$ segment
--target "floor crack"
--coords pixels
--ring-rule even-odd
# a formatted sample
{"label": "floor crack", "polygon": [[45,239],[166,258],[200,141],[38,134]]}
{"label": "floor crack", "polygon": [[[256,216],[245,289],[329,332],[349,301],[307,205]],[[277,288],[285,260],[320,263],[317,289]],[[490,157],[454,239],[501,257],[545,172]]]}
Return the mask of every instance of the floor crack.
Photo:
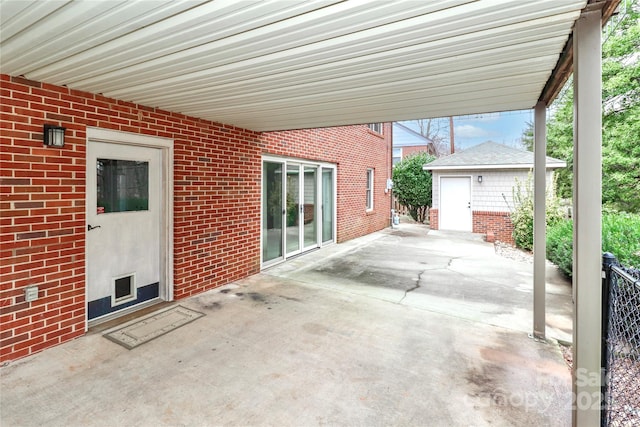
{"label": "floor crack", "polygon": [[407,297],[407,294],[421,287],[420,284],[421,278],[422,280],[422,275],[428,271],[429,270],[422,270],[424,271],[420,272],[416,280],[415,279],[415,284],[413,287],[406,290],[402,298],[398,303],[402,303],[405,298]]}

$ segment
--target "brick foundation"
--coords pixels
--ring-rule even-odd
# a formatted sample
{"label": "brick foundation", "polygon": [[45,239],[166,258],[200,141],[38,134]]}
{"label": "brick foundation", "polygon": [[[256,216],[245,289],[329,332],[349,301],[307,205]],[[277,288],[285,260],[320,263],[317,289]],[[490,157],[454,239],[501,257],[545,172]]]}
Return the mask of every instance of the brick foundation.
{"label": "brick foundation", "polygon": [[437,230],[439,229],[439,223],[438,219],[439,217],[439,213],[438,209],[433,209],[433,208],[429,210],[429,218],[430,224],[429,222],[430,229]]}
{"label": "brick foundation", "polygon": [[[498,240],[504,242],[513,244],[513,226],[508,212],[472,211],[472,217],[473,225],[472,232],[484,234],[491,233],[493,241]],[[430,209],[429,213],[430,225],[430,229],[439,230],[438,215],[438,209]]]}
{"label": "brick foundation", "polygon": [[473,211],[473,232],[476,233],[486,234],[489,232],[493,233],[494,239],[500,241],[513,244],[513,225],[510,218],[510,214],[506,212]]}
{"label": "brick foundation", "polygon": [[[260,268],[261,163],[263,154],[288,156],[337,164],[337,241],[343,241],[387,227],[389,220],[390,199],[384,190],[391,163],[390,124],[385,124],[384,135],[374,134],[365,125],[283,132],[259,133],[58,86],[1,75],[0,107],[2,116],[0,198],[1,227],[0,361],[13,360],[83,335],[86,317],[85,280],[85,208],[86,130],[89,126],[174,139],[174,298],[179,299],[217,287],[258,272]],[[42,147],[42,130],[45,123],[66,126],[65,147],[61,149]],[[374,211],[365,212],[366,168],[375,169]],[[39,299],[30,303],[24,301],[24,287],[39,285]]]}

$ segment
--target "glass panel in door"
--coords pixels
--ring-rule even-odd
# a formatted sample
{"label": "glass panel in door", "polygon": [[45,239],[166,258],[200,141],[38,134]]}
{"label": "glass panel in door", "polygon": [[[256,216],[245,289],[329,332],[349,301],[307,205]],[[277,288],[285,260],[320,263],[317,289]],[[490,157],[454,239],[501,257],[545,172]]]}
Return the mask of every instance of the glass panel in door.
{"label": "glass panel in door", "polygon": [[283,229],[282,224],[283,198],[282,193],[283,175],[283,164],[272,162],[264,162],[263,169],[263,228],[262,232],[263,236],[263,262],[266,262],[283,257]]}
{"label": "glass panel in door", "polygon": [[313,166],[304,166],[304,180],[303,195],[304,199],[303,212],[303,231],[304,241],[303,245],[305,248],[317,245],[317,220],[316,216],[317,198],[317,186],[316,177],[317,167]]}
{"label": "glass panel in door", "polygon": [[97,194],[97,205],[102,208],[103,213],[134,211],[148,211],[149,187],[148,181],[149,171],[149,162],[97,158],[97,180],[96,184]]}
{"label": "glass panel in door", "polygon": [[334,205],[333,173],[333,169],[329,168],[323,168],[322,171],[322,242],[327,242],[333,240],[333,227]]}
{"label": "glass panel in door", "polygon": [[287,164],[287,170],[286,189],[287,193],[286,202],[286,253],[289,254],[300,250],[300,213],[301,209],[300,200],[300,165],[294,164]]}

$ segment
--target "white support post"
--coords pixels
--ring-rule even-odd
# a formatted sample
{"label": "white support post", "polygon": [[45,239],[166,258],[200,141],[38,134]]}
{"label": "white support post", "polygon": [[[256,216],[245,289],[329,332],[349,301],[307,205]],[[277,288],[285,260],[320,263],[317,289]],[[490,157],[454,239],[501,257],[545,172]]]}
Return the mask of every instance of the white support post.
{"label": "white support post", "polygon": [[602,106],[601,83],[602,79],[601,60],[601,10],[596,8],[584,12],[576,22],[574,32],[574,151],[573,210],[574,214],[573,261],[574,320],[573,329],[573,397],[574,401],[573,426],[587,427],[600,425],[601,347],[601,255],[602,144],[601,116]]}
{"label": "white support post", "polygon": [[546,136],[546,104],[541,101],[536,104],[534,112],[534,245],[533,249],[534,257],[533,280],[534,289],[533,310],[533,336],[537,339],[545,339],[546,330],[545,307],[545,296],[546,272],[545,268],[546,250]]}

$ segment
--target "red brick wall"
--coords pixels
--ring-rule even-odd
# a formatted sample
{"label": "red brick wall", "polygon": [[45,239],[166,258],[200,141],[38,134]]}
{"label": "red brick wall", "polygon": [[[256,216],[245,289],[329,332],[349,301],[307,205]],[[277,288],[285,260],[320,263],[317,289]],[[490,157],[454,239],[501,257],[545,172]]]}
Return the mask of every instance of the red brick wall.
{"label": "red brick wall", "polygon": [[[1,112],[0,235],[0,361],[13,360],[82,335],[85,327],[85,172],[86,126],[174,138],[174,297],[180,299],[259,272],[261,155],[267,153],[314,159],[338,164],[338,223],[338,239],[342,241],[382,228],[388,224],[389,201],[384,192],[384,183],[389,174],[390,149],[389,138],[375,135],[363,126],[262,134],[58,86],[0,75],[0,100]],[[44,123],[61,125],[67,128],[65,147],[60,150],[42,146],[42,128]],[[364,213],[366,167],[376,168],[375,210],[369,214]],[[24,288],[29,285],[39,285],[39,299],[30,303],[24,302]],[[386,125],[384,134],[389,135],[391,126]],[[384,156],[377,151],[387,146]]]}
{"label": "red brick wall", "polygon": [[[488,232],[492,232],[497,240],[504,242],[514,244],[513,235],[513,225],[510,218],[510,214],[506,212],[472,211],[472,232],[484,234]],[[430,229],[437,230],[439,226],[438,221],[438,209],[430,209]]]}
{"label": "red brick wall", "polygon": [[[84,124],[75,124],[64,110],[71,109],[76,102],[84,106],[85,102],[64,88],[48,87],[37,83],[2,75],[0,82],[1,127],[0,178],[0,263],[0,360],[15,359],[84,334],[85,322],[84,278],[85,256],[84,238],[85,216],[85,159]],[[42,144],[43,123],[64,123],[68,128],[65,149],[44,148]],[[24,301],[24,288],[29,285],[39,285],[39,299],[31,304]]]}
{"label": "red brick wall", "polygon": [[[368,234],[390,225],[391,194],[385,192],[387,178],[391,178],[390,164],[391,160],[391,125],[387,123],[384,127],[383,135],[372,132],[365,125],[266,133],[262,134],[263,152],[269,154],[288,156],[337,164],[337,241],[341,242]],[[368,168],[374,168],[374,209],[370,212],[366,212],[366,172]]]}
{"label": "red brick wall", "polygon": [[408,157],[417,153],[421,153],[425,152],[430,154],[429,148],[426,144],[422,146],[403,146],[402,149],[402,157],[404,158]]}
{"label": "red brick wall", "polygon": [[431,208],[429,211],[429,221],[430,221],[429,225],[430,229],[437,230],[439,229],[439,223],[438,218],[439,220],[439,214],[438,209]]}
{"label": "red brick wall", "polygon": [[513,231],[513,225],[510,218],[510,214],[506,212],[473,211],[472,215],[473,219],[473,232],[485,234],[488,232],[493,232],[495,239],[504,242],[513,244],[514,240],[512,235]]}

